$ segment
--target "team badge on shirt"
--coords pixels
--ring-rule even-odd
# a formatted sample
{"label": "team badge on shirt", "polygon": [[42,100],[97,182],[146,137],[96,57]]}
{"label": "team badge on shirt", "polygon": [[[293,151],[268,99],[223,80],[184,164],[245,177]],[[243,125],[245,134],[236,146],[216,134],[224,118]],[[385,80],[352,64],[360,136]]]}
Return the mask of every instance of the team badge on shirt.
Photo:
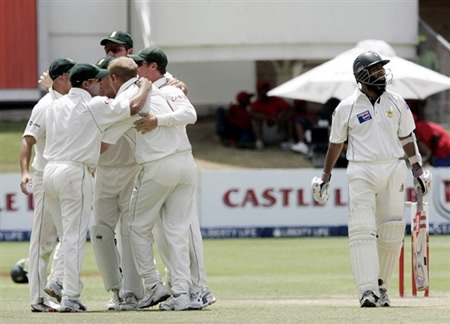
{"label": "team badge on shirt", "polygon": [[358,119],[360,123],[360,124],[370,120],[372,119],[372,117],[369,111],[367,110],[361,113],[357,114]]}
{"label": "team badge on shirt", "polygon": [[393,109],[392,108],[388,108],[390,109],[386,111],[386,113],[388,117],[392,117],[393,115]]}

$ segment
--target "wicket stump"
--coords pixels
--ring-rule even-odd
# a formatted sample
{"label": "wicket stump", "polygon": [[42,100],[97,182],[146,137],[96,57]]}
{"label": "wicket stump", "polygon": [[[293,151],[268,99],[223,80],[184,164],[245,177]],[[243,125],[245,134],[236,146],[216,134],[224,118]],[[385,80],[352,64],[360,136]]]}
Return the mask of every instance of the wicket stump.
{"label": "wicket stump", "polygon": [[[415,226],[419,226],[419,224],[415,224],[415,217],[417,206],[416,202],[406,201],[405,206],[411,207],[411,269],[412,295],[413,296],[417,296],[417,292],[415,280],[414,267],[414,255],[412,239],[412,234],[413,236]],[[400,297],[405,297],[404,284],[404,259],[405,255],[404,248],[404,242],[402,243],[401,251],[399,259],[399,293]],[[429,264],[429,227],[429,223],[428,204],[424,201],[424,207],[427,212],[426,226],[427,230],[427,238],[426,236],[427,249],[426,253],[427,257],[427,266],[428,276],[430,271]],[[424,291],[424,296],[427,297],[429,296],[429,288]]]}

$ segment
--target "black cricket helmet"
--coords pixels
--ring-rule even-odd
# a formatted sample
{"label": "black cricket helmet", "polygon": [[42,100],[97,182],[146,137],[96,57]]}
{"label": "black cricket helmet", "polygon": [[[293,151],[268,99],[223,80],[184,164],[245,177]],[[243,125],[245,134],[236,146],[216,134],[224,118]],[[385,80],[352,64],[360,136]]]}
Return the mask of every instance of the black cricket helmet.
{"label": "black cricket helmet", "polygon": [[21,259],[11,268],[11,272],[10,272],[12,280],[16,283],[28,283],[28,273],[27,269],[28,259]]}
{"label": "black cricket helmet", "polygon": [[390,62],[390,60],[383,60],[380,55],[374,52],[370,51],[366,51],[355,58],[353,65],[353,71],[356,81],[361,83],[370,84],[375,84],[377,80],[372,80],[370,74],[368,70],[370,67],[380,63],[384,65]]}

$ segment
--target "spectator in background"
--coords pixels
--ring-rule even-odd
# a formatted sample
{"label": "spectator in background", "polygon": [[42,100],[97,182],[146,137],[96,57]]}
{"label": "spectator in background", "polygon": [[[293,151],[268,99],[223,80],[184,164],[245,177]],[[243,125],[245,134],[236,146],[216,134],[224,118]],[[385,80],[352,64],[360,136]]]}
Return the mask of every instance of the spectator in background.
{"label": "spectator in background", "polygon": [[279,143],[292,137],[292,127],[293,109],[289,104],[280,98],[267,96],[270,86],[269,82],[258,82],[256,87],[257,89],[258,98],[255,102],[251,104],[250,109],[253,129],[255,133],[256,140],[255,144],[257,149],[261,149],[264,147],[264,143]]}
{"label": "spectator in background", "polygon": [[237,94],[236,98],[237,104],[234,103],[230,105],[227,118],[228,132],[229,138],[232,142],[236,144],[238,148],[249,148],[254,147],[254,138],[252,126],[251,117],[249,110],[250,100],[253,95],[244,91],[242,91]]}
{"label": "spectator in background", "polygon": [[305,101],[296,99],[294,102],[294,132],[296,136],[297,142],[289,147],[294,152],[304,154],[308,154],[309,150],[307,143],[308,141],[305,135],[306,132],[311,130],[313,126],[317,124],[317,116],[316,112],[308,111],[307,103]]}
{"label": "spectator in background", "polygon": [[[327,122],[326,126],[331,126],[332,115],[335,109],[339,104],[340,100],[334,97],[330,97],[327,101],[323,106],[319,112],[318,114],[319,116],[319,124],[322,120]],[[325,122],[324,125],[325,127]]]}
{"label": "spectator in background", "polygon": [[416,124],[416,128],[415,132],[418,138],[419,142],[423,143],[426,147],[431,153],[431,164],[435,167],[443,167],[450,166],[450,133],[445,129],[441,126],[435,123],[423,120],[420,120],[418,116],[414,113],[414,117]]}
{"label": "spectator in background", "polygon": [[217,134],[220,136],[222,144],[226,146],[235,146],[239,148],[255,148],[251,116],[249,111],[250,101],[254,94],[249,93],[245,91],[241,91],[236,96],[236,103],[231,103],[228,109],[221,107],[218,108],[216,112],[217,130]]}

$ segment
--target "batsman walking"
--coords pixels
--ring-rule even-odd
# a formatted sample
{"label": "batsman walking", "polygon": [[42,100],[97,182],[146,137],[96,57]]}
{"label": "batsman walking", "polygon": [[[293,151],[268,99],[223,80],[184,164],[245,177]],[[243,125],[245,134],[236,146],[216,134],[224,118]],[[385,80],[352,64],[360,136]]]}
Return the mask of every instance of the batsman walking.
{"label": "batsman walking", "polygon": [[347,173],[349,189],[349,206],[348,229],[351,265],[361,307],[391,306],[387,292],[393,272],[398,261],[405,230],[404,211],[404,198],[407,167],[403,157],[405,153],[411,165],[416,191],[425,195],[431,190],[431,172],[422,170],[421,159],[414,133],[415,126],[412,114],[407,104],[401,96],[386,89],[386,85],[393,78],[389,70],[385,70],[384,65],[388,64],[390,60],[383,60],[377,53],[369,51],[361,54],[353,61],[353,72],[359,87],[351,96],[341,102],[333,113],[330,140],[322,176],[314,177],[311,184],[314,198],[319,203],[325,203],[329,197],[329,185],[331,178],[331,172],[342,150],[345,141],[348,141],[347,158],[349,162]]}

